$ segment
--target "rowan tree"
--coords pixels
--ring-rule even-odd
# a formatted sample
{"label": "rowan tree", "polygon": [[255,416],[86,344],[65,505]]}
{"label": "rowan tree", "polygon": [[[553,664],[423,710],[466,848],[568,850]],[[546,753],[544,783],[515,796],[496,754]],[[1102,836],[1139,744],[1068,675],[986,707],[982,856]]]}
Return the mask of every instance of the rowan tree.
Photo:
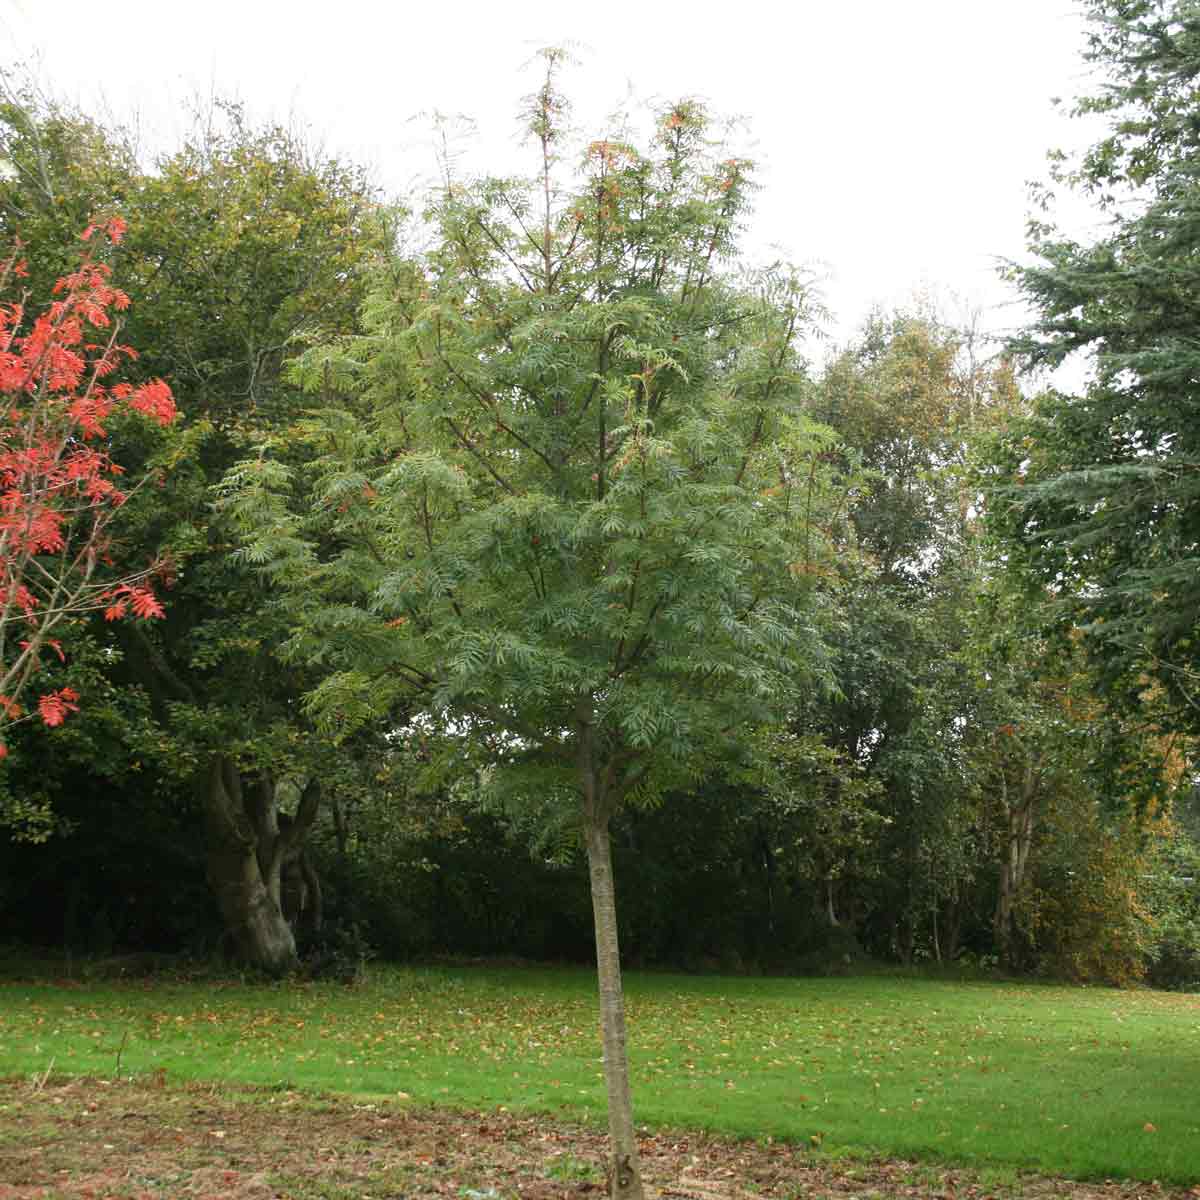
{"label": "rowan tree", "polygon": [[590,141],[572,158],[554,52],[525,116],[538,171],[531,179],[449,180],[428,202],[428,254],[389,271],[366,304],[366,336],[305,354],[297,373],[322,404],[303,427],[312,455],[303,468],[263,453],[228,477],[228,501],[247,536],[245,555],[277,585],[293,628],[285,654],[323,673],[307,707],[334,737],[402,708],[408,719],[435,722],[474,742],[498,788],[537,796],[573,814],[588,857],[595,927],[615,1197],[642,1195],[630,1095],[609,828],[622,805],[646,802],[695,777],[821,674],[814,583],[828,567],[827,524],[837,520],[829,435],[802,415],[806,378],[797,343],[811,318],[812,300],[803,280],[784,270],[753,273],[740,266],[736,246],[751,189],[751,164],[713,143],[713,126],[701,105],[687,100],[660,111],[646,149],[623,136]]}
{"label": "rowan tree", "polygon": [[[120,567],[112,533],[113,520],[130,496],[156,474],[130,482],[112,455],[106,427],[126,409],[165,426],[175,420],[175,406],[169,387],[159,379],[136,386],[113,377],[136,353],[120,342],[117,315],[129,306],[128,295],[112,285],[110,267],[86,249],[76,269],[56,283],[55,297],[41,313],[29,314],[27,296],[0,301],[0,730],[24,716],[20,698],[34,678],[44,651],[64,652],[54,634],[63,623],[100,609],[106,619],[162,617],[163,610],[149,582],[162,566],[153,560],[137,568]],[[57,727],[78,707],[79,695],[69,686],[41,694],[35,707],[44,725]],[[25,271],[16,248],[0,270],[0,294],[11,297]],[[118,217],[84,231],[83,238],[120,242],[125,226]]]}

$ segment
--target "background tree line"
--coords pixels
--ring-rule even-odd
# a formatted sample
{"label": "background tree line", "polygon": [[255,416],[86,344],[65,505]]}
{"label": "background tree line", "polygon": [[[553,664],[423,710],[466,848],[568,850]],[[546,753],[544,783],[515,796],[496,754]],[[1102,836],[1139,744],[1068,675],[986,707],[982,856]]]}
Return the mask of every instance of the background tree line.
{"label": "background tree line", "polygon": [[[926,304],[871,316],[853,341],[818,363],[801,354],[820,307],[802,275],[744,270],[736,248],[751,197],[752,165],[725,155],[699,106],[666,107],[648,134],[573,145],[554,66],[524,115],[538,166],[528,179],[447,179],[411,209],[380,196],[364,171],[219,105],[178,148],[147,163],[123,131],[36,94],[12,92],[0,112],[0,225],[25,243],[29,295],[45,296],[76,255],[78,233],[95,214],[120,212],[130,227],[113,269],[134,300],[121,335],[142,351],[135,373],[170,380],[182,418],[171,428],[113,425],[114,455],[131,471],[156,463],[163,477],[122,511],[121,543],[171,566],[165,620],[146,627],[79,618],[44,677],[83,696],[80,712],[55,730],[12,729],[0,800],[0,905],[13,940],[95,954],[134,948],[230,955],[272,971],[369,947],[383,956],[498,955],[583,961],[597,952],[588,893],[605,837],[622,894],[614,919],[626,962],[738,970],[831,970],[857,960],[994,964],[1085,979],[1200,982],[1192,670],[1195,558],[1191,403],[1194,138],[1179,74],[1197,61],[1188,6],[1095,2],[1093,54],[1116,82],[1093,106],[1113,113],[1117,130],[1070,178],[1118,211],[1110,238],[1085,248],[1037,225],[1039,264],[1021,276],[1042,320],[1004,354]],[[1018,364],[1093,350],[1097,377],[1079,397],[1018,387]]]}

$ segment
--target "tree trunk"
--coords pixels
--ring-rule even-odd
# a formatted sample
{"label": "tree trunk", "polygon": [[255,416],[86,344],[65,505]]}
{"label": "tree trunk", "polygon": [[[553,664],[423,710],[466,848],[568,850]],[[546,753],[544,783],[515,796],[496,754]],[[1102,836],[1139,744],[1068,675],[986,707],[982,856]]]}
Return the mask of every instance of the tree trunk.
{"label": "tree trunk", "polygon": [[775,885],[776,867],[774,851],[764,837],[762,850],[765,875],[767,917],[766,926],[769,940],[774,941],[776,929],[775,911],[776,907],[775,898]]}
{"label": "tree trunk", "polygon": [[834,894],[834,878],[831,874],[826,876],[824,883],[825,918],[830,928],[839,928],[840,924],[835,905]]}
{"label": "tree trunk", "polygon": [[[235,959],[275,975],[285,974],[299,965],[294,934],[281,912],[279,871],[283,858],[273,865],[273,847],[285,841],[288,848],[300,844],[311,823],[311,817],[296,834],[281,835],[273,787],[258,796],[244,796],[240,771],[228,756],[215,753],[197,785],[206,830],[207,874]],[[200,702],[185,676],[176,673],[163,650],[136,623],[126,624],[126,657],[149,692],[159,719],[167,720],[167,701],[177,699],[193,705]],[[300,811],[295,822],[301,824]]]}
{"label": "tree trunk", "polygon": [[994,931],[998,960],[1006,968],[1014,967],[1014,914],[1017,897],[1024,882],[1035,823],[1035,805],[1037,790],[1037,773],[1035,761],[1030,757],[1025,764],[1019,796],[1011,801],[1006,779],[1001,775],[1003,806],[1007,824],[1005,845],[1000,865],[1000,882],[994,921]]}
{"label": "tree trunk", "polygon": [[213,757],[203,792],[208,848],[208,877],[237,960],[279,976],[298,966],[295,936],[281,909],[280,874],[284,859],[315,818],[315,796],[307,806],[304,801],[285,834],[280,832],[274,789],[267,780],[260,781],[257,796],[244,796],[240,771],[225,755]]}
{"label": "tree trunk", "polygon": [[900,928],[899,949],[901,960],[904,966],[911,966],[914,961],[919,917],[919,906],[916,888],[918,877],[918,833],[914,817],[909,824],[905,858],[905,899]]}
{"label": "tree trunk", "polygon": [[299,860],[299,866],[306,888],[302,919],[306,928],[314,935],[320,933],[323,927],[323,917],[324,913],[323,892],[319,877],[306,856],[302,854]]}
{"label": "tree trunk", "polygon": [[955,893],[947,905],[944,923],[943,951],[947,962],[953,962],[957,959],[960,945],[962,924],[965,905],[959,888],[956,884]]}
{"label": "tree trunk", "polygon": [[335,790],[331,803],[331,810],[339,859],[344,866],[349,862],[349,824],[339,796]]}
{"label": "tree trunk", "polygon": [[584,799],[583,814],[594,917],[604,1071],[607,1093],[610,1139],[609,1170],[612,1200],[643,1200],[643,1190],[632,1108],[610,842],[608,808],[600,779],[589,764],[583,768]]}

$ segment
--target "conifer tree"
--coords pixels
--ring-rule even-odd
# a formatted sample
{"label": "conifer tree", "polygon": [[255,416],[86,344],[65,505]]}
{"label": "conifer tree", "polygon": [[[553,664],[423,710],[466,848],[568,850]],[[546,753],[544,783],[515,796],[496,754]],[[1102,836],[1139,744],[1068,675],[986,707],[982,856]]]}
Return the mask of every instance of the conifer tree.
{"label": "conifer tree", "polygon": [[992,524],[1006,537],[1012,560],[1063,599],[1065,622],[1082,627],[1112,696],[1122,692],[1135,706],[1151,678],[1173,699],[1179,722],[1200,728],[1200,643],[1195,636],[1200,584],[1200,273],[1196,252],[1200,228],[1200,125],[1196,118],[1197,80],[1200,75],[1200,7],[1192,0],[1090,0],[1089,60],[1107,76],[1103,87],[1077,105],[1077,112],[1107,119],[1110,131],[1075,165],[1061,164],[1057,180],[1099,203],[1110,219],[1107,235],[1090,245],[1068,238],[1044,220],[1032,225],[1037,262],[1017,275],[1039,316],[1016,346],[1035,362],[1056,365],[1077,351],[1088,357],[1094,372],[1081,395],[1045,395],[1027,421],[1014,423],[1000,456],[1010,486],[990,508]]}

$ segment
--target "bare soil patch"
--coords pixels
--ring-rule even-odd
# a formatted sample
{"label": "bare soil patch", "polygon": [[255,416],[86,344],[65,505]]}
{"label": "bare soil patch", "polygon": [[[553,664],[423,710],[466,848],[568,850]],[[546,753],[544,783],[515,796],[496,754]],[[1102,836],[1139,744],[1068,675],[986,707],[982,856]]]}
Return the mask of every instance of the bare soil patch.
{"label": "bare soil patch", "polygon": [[[538,1116],[415,1107],[401,1099],[365,1101],[292,1092],[171,1084],[162,1076],[134,1080],[48,1079],[0,1081],[0,1200],[147,1200],[174,1196],[190,1200],[375,1200],[447,1196],[462,1200],[560,1200],[604,1197],[604,1136],[596,1130]],[[1200,1197],[1200,1188],[1174,1191],[1139,1182],[1082,1183],[1030,1175],[997,1180],[984,1173],[902,1161],[835,1161],[791,1145],[738,1142],[685,1133],[657,1131],[642,1138],[643,1164],[649,1195],[677,1200],[747,1200],[751,1197],[937,1197],[946,1200],[983,1200],[988,1196],[1069,1197],[1081,1200]]]}

